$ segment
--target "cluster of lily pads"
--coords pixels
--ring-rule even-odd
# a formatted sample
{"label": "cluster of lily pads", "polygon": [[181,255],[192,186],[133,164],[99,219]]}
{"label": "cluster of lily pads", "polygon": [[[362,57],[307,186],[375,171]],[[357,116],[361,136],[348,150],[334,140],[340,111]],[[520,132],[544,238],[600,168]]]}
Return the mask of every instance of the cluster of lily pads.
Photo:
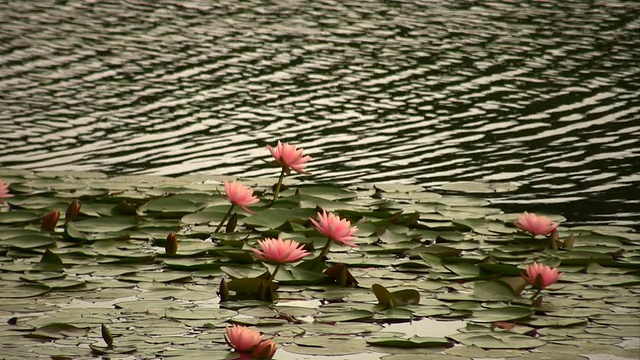
{"label": "cluster of lily pads", "polygon": [[[44,342],[57,346],[28,346],[34,356],[83,357],[89,352],[109,355],[134,352],[144,357],[153,356],[184,358],[243,356],[250,358],[273,358],[278,345],[285,353],[345,355],[372,352],[389,359],[415,358],[415,354],[457,357],[526,356],[544,353],[613,353],[632,358],[639,347],[633,343],[640,328],[638,314],[640,236],[633,229],[607,226],[562,228],[563,217],[504,213],[478,198],[431,193],[418,186],[385,184],[344,188],[282,181],[292,170],[302,174],[309,157],[292,145],[279,143],[269,149],[282,170],[275,185],[267,179],[232,180],[210,176],[109,178],[97,173],[34,173],[17,170],[0,170],[0,176],[12,185],[0,184],[0,197],[9,204],[0,210],[0,298],[13,299],[0,307],[11,325],[0,332],[10,345],[5,356],[20,358],[26,346]],[[411,337],[385,329],[385,324],[412,322],[419,328],[421,319],[444,321],[464,320],[468,325],[454,333]],[[221,184],[225,194],[215,194]],[[236,351],[228,353],[225,343]]]}

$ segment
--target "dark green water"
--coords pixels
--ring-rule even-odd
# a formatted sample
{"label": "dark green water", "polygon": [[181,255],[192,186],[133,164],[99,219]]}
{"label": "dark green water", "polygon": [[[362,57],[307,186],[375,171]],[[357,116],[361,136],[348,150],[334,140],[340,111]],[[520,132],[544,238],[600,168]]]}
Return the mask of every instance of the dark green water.
{"label": "dark green water", "polygon": [[574,222],[632,225],[640,224],[639,163],[640,101],[638,96],[640,41],[639,3],[634,1],[210,1],[77,1],[3,1],[0,11],[0,166],[24,169],[102,171],[111,174],[147,174],[174,175],[198,173],[277,177],[276,170],[262,162],[270,158],[265,146],[279,139],[301,145],[314,158],[308,167],[313,175],[302,180],[348,184],[395,181],[432,188],[447,182],[464,181],[516,182],[517,191],[484,195],[508,211],[545,211],[562,214]]}

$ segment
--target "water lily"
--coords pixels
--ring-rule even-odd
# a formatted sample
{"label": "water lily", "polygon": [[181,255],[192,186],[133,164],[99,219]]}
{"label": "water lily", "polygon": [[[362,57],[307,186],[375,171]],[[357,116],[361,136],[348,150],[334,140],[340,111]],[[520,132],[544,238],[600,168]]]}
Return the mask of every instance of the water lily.
{"label": "water lily", "polygon": [[262,250],[251,248],[255,255],[261,260],[267,262],[279,264],[293,263],[298,261],[310,253],[302,249],[305,246],[293,240],[286,240],[270,238],[266,238],[263,240],[259,240],[258,243]]}
{"label": "water lily", "polygon": [[559,225],[555,223],[548,217],[544,216],[539,216],[534,213],[523,212],[525,213],[517,216],[517,220],[514,225],[523,230],[531,233],[535,236],[536,235],[548,235],[554,231]]}
{"label": "water lily", "polygon": [[259,344],[251,353],[251,359],[272,359],[277,349],[277,345],[274,341],[270,340],[265,340]]}
{"label": "water lily", "polygon": [[240,183],[235,180],[229,182],[225,180],[223,182],[225,190],[225,198],[233,204],[239,206],[248,213],[254,214],[256,213],[247,208],[260,200],[257,197],[253,195],[253,190],[249,187]]}
{"label": "water lily", "polygon": [[267,147],[275,159],[284,169],[287,174],[292,170],[293,170],[301,174],[309,174],[304,170],[305,164],[312,158],[309,156],[304,156],[302,147],[299,149],[294,145],[278,141],[275,148],[267,144]]}
{"label": "water lily", "polygon": [[1,178],[0,180],[0,204],[4,203],[4,201],[3,199],[9,198],[14,196],[14,195],[9,193],[9,183],[5,183]]}
{"label": "water lily", "polygon": [[358,228],[355,226],[351,226],[350,221],[343,219],[332,213],[328,213],[323,210],[322,212],[317,214],[318,220],[311,218],[309,219],[317,231],[340,245],[344,245],[353,247],[358,246],[352,242],[355,238],[354,234],[357,232]]}
{"label": "water lily", "polygon": [[304,156],[303,149],[299,149],[294,145],[278,141],[276,147],[268,145],[266,146],[276,161],[280,164],[282,168],[278,182],[274,191],[274,197],[273,201],[275,201],[278,197],[283,180],[285,175],[290,173],[291,169],[301,174],[309,174],[304,170],[305,164],[312,158],[309,156]]}
{"label": "water lily", "polygon": [[318,220],[311,218],[309,219],[317,231],[328,238],[328,241],[321,253],[319,258],[322,259],[328,252],[332,242],[335,242],[340,245],[353,247],[358,246],[353,241],[355,238],[354,234],[358,231],[357,226],[351,226],[351,222],[336,215],[323,210],[322,212],[317,214]]}
{"label": "water lily", "polygon": [[522,273],[522,277],[530,284],[537,288],[537,292],[532,296],[532,299],[536,297],[542,290],[555,283],[560,279],[563,273],[559,273],[556,268],[552,268],[546,265],[540,264],[535,262],[526,266],[526,275]]}
{"label": "water lily", "polygon": [[167,237],[165,243],[165,253],[169,255],[175,255],[177,252],[178,246],[178,242],[176,234],[174,232],[170,232]]}
{"label": "water lily", "polygon": [[226,328],[225,340],[228,345],[239,352],[252,352],[263,340],[262,334],[255,330],[242,326],[233,324],[235,325]]}
{"label": "water lily", "polygon": [[225,194],[224,198],[231,202],[231,206],[230,208],[221,221],[215,231],[218,232],[231,213],[235,205],[239,206],[248,213],[254,214],[256,213],[247,208],[260,200],[257,197],[253,195],[253,190],[249,187],[240,183],[235,180],[229,182],[225,180],[223,182],[225,190]]}
{"label": "water lily", "polygon": [[302,249],[305,246],[293,240],[286,240],[270,238],[265,238],[267,239],[257,241],[262,250],[251,248],[257,258],[263,261],[277,264],[276,268],[270,278],[274,279],[282,264],[297,262],[310,253]]}
{"label": "water lily", "polygon": [[80,200],[76,199],[69,204],[65,213],[65,225],[72,221],[76,218],[79,213],[81,207],[81,203]]}
{"label": "water lily", "polygon": [[57,225],[57,223],[60,217],[60,212],[56,210],[52,210],[45,216],[41,224],[41,229],[49,231],[53,231]]}

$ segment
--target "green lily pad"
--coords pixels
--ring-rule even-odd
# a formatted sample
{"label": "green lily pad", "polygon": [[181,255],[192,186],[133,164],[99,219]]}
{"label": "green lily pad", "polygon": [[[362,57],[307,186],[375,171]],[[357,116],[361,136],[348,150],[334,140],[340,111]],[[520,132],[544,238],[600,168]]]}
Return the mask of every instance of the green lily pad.
{"label": "green lily pad", "polygon": [[139,222],[132,217],[106,217],[102,218],[93,218],[73,222],[75,229],[82,232],[91,233],[118,232],[130,229],[138,225]]}
{"label": "green lily pad", "polygon": [[0,240],[0,246],[16,248],[23,249],[32,249],[45,247],[49,247],[55,244],[56,239],[46,235],[24,235],[20,236],[12,237],[5,240]]}
{"label": "green lily pad", "polygon": [[475,322],[487,322],[508,321],[519,320],[530,317],[533,313],[532,309],[516,306],[507,306],[503,307],[473,311],[473,317],[471,320]]}
{"label": "green lily pad", "polygon": [[451,340],[445,338],[425,337],[420,337],[417,336],[407,339],[393,337],[389,338],[377,338],[366,341],[370,345],[385,347],[404,348],[414,348],[437,347],[443,347],[452,345]]}
{"label": "green lily pad", "polygon": [[3,288],[0,292],[0,298],[25,298],[39,296],[47,293],[50,289],[49,287],[41,285],[37,285],[23,284],[25,285],[20,285],[8,287]]}
{"label": "green lily pad", "polygon": [[373,313],[369,311],[363,310],[351,310],[338,313],[320,314],[316,316],[316,320],[320,322],[329,323],[352,321],[364,320],[369,319],[373,317]]}
{"label": "green lily pad", "polygon": [[518,296],[510,285],[502,281],[498,280],[492,280],[488,281],[478,281],[475,283],[473,297],[479,300],[498,301],[513,300],[519,297]]}

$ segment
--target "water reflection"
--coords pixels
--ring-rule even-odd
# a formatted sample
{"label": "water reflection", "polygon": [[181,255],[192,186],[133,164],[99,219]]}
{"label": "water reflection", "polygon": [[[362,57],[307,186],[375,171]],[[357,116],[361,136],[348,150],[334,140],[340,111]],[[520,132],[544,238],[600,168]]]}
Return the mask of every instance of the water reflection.
{"label": "water reflection", "polygon": [[507,209],[559,212],[572,220],[614,224],[638,224],[640,109],[637,87],[640,41],[637,35],[638,3],[618,0],[557,2],[533,1],[395,1],[261,2],[255,1],[123,2],[89,1],[32,2],[8,1],[0,5],[3,20],[0,24],[0,127],[0,166],[44,170],[96,170],[116,174],[131,173],[177,175],[197,173],[254,176],[276,176],[262,161],[269,157],[264,145],[280,140],[300,143],[315,160],[309,164],[313,181],[349,184],[367,182],[398,181],[431,187],[450,181],[515,181],[523,184],[517,192],[490,196]]}
{"label": "water reflection", "polygon": [[389,324],[381,331],[385,332],[396,332],[403,333],[408,337],[416,336],[425,337],[437,337],[439,338],[457,333],[457,330],[466,326],[466,322],[457,320],[455,321],[447,321],[424,318],[419,320],[408,323],[399,323]]}

